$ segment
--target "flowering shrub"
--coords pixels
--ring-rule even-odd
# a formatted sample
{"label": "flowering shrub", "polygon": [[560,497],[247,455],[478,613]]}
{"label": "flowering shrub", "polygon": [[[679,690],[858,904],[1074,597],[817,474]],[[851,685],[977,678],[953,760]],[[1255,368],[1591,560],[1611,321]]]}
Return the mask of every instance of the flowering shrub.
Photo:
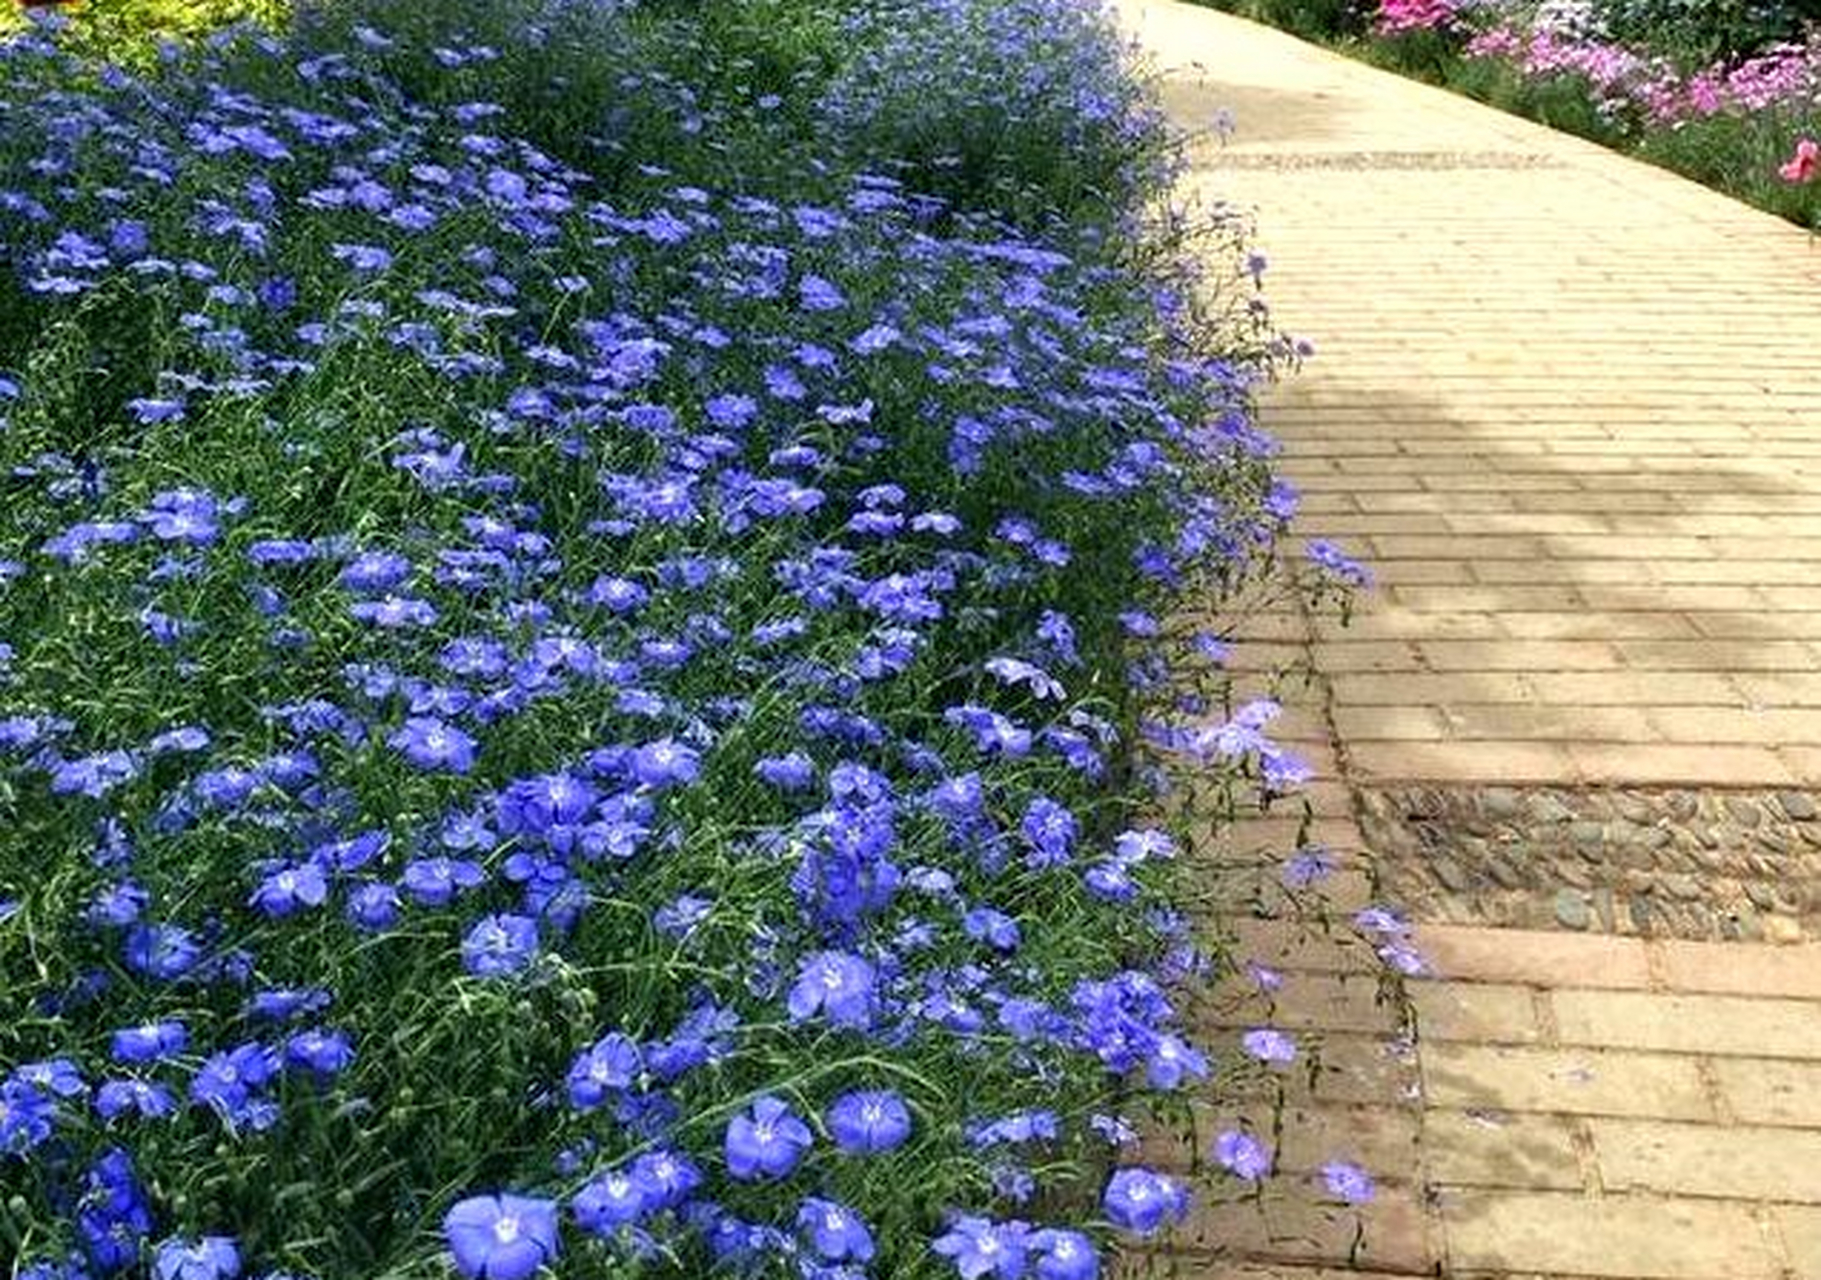
{"label": "flowering shrub", "polygon": [[1381,0],[1375,30],[1381,35],[1391,36],[1418,31],[1444,30],[1456,20],[1456,9],[1453,0]]}
{"label": "flowering shrub", "polygon": [[[62,0],[57,12],[72,24],[64,43],[106,55],[113,60],[142,60],[153,53],[158,43],[202,35],[237,20],[275,21],[287,8],[280,0]],[[25,6],[14,0],[0,7],[0,36],[26,29],[29,19]]]}
{"label": "flowering shrub", "polygon": [[[1185,836],[1146,821],[1134,748],[1185,753],[1227,809],[1243,777],[1286,789],[1307,771],[1269,739],[1270,702],[1225,711],[1221,640],[1159,621],[1182,592],[1224,601],[1265,575],[1294,496],[1270,477],[1247,397],[1277,348],[1251,296],[1192,306],[1188,280],[1111,242],[1161,173],[1160,138],[1103,22],[1066,3],[932,8],[932,64],[859,13],[845,66],[814,15],[663,12],[588,4],[370,0],[331,7],[284,37],[239,33],[141,74],[81,66],[40,35],[1,45],[0,442],[12,488],[0,522],[0,756],[9,823],[0,852],[0,1235],[21,1276],[352,1276],[754,1273],[1092,1277],[1109,1227],[1149,1235],[1183,1215],[1189,1188],[1125,1155],[1144,1106],[1208,1075],[1170,989],[1207,966],[1176,906],[1172,861]],[[1043,238],[1007,226],[977,183],[919,191],[988,92],[1011,93],[1007,154],[1028,159],[1007,201]],[[1270,1148],[1236,1130],[1216,1150],[1235,1187],[1269,1171]],[[1098,211],[1042,184],[1068,180],[1123,195]],[[1371,1194],[1360,1171],[1338,1164],[1323,1176],[1342,1200]],[[994,74],[937,83],[928,69],[997,57]],[[1050,31],[1008,90],[1012,37]],[[946,93],[912,125],[880,107]],[[1295,1055],[1283,1036],[1254,1041],[1262,1064]],[[1308,850],[1290,878],[1304,884],[1328,865]],[[1342,578],[1360,569],[1325,545],[1320,561]],[[1374,914],[1395,963],[1402,926]]]}

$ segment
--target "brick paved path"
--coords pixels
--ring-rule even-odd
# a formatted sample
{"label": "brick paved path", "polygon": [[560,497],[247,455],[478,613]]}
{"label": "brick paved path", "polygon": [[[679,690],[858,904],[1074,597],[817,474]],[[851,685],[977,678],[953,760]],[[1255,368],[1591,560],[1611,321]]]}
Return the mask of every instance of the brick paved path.
{"label": "brick paved path", "polygon": [[[1206,128],[1225,107],[1239,120],[1232,143],[1199,145],[1185,186],[1195,196],[1255,207],[1278,321],[1316,344],[1318,357],[1267,404],[1267,425],[1287,444],[1286,470],[1306,493],[1304,532],[1332,536],[1371,562],[1382,586],[1350,628],[1288,615],[1260,618],[1247,651],[1260,669],[1311,650],[1319,679],[1286,718],[1317,766],[1315,838],[1365,863],[1355,819],[1358,788],[1390,781],[1821,787],[1821,253],[1798,230],[1661,172],[1215,12],[1163,0],[1121,0],[1127,22],[1170,75],[1165,101],[1180,123]],[[1361,955],[1252,926],[1252,942],[1292,973],[1278,1019],[1317,1031],[1332,1071],[1288,1092],[1293,1126],[1284,1165],[1302,1171],[1341,1151],[1384,1176],[1355,1263],[1381,1275],[1821,1280],[1821,947],[1685,942],[1431,926],[1420,933],[1441,980],[1418,983],[1419,1038],[1406,1050]],[[1331,1280],[1348,1260],[1351,1225],[1292,1186],[1263,1207],[1211,1207],[1157,1264],[1195,1280]],[[1292,840],[1294,824],[1272,819],[1233,831],[1235,850]],[[1341,906],[1365,900],[1358,868],[1333,891]]]}

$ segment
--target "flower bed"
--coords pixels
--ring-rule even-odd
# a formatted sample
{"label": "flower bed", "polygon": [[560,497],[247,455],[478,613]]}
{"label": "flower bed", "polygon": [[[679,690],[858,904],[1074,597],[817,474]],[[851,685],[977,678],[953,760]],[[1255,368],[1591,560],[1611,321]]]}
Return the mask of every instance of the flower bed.
{"label": "flower bed", "polygon": [[[1156,826],[1138,740],[1189,753],[1223,811],[1258,776],[1288,787],[1301,770],[1263,735],[1268,703],[1223,715],[1222,640],[1160,622],[1186,592],[1206,611],[1268,578],[1292,502],[1248,417],[1249,391],[1280,355],[1230,240],[1203,242],[1227,275],[1191,281],[1166,241],[1132,239],[1167,170],[1165,139],[1105,20],[1047,0],[941,3],[941,38],[902,42],[903,6],[707,8],[366,0],[313,13],[282,37],[232,32],[140,75],[78,62],[39,35],[0,45],[0,442],[11,487],[0,520],[0,782],[8,819],[0,853],[0,1246],[20,1275],[329,1276],[700,1274],[711,1262],[755,1273],[1090,1277],[1110,1228],[1153,1234],[1184,1213],[1188,1188],[1124,1154],[1147,1107],[1207,1075],[1170,990],[1209,964],[1188,933],[1173,856],[1193,832]],[[1235,1187],[1268,1174],[1270,1146],[1234,1132],[1217,1148]],[[1342,1164],[1327,1179],[1354,1200],[1370,1189]],[[989,114],[1002,142],[968,161]]]}
{"label": "flower bed", "polygon": [[1821,132],[1821,37],[1802,26],[1814,17],[1797,4],[1688,5],[1669,0],[1490,0],[1372,0],[1311,12],[1307,0],[1216,0],[1222,6],[1280,22],[1303,35],[1334,41],[1384,65],[1434,81],[1550,125],[1629,151],[1808,227],[1821,226],[1821,188],[1799,158]]}

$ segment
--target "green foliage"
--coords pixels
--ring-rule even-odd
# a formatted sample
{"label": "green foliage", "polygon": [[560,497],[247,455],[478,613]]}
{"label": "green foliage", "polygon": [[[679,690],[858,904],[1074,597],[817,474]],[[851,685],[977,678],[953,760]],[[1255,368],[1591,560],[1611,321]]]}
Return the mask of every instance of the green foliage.
{"label": "green foliage", "polygon": [[1673,57],[1689,66],[1704,66],[1715,61],[1749,55],[1775,43],[1798,39],[1807,24],[1821,20],[1821,0],[1605,0],[1599,10],[1611,37]]}
{"label": "green foliage", "polygon": [[1324,40],[1363,35],[1368,29],[1370,16],[1376,7],[1375,0],[1213,0],[1213,6],[1273,25],[1309,39]]}
{"label": "green foliage", "polygon": [[[112,61],[139,64],[152,60],[160,43],[196,38],[238,21],[252,21],[268,25],[278,25],[290,8],[288,0],[77,0],[57,7],[56,13],[69,21],[68,40],[71,46]],[[11,2],[0,8],[0,37],[29,25],[23,9]]]}

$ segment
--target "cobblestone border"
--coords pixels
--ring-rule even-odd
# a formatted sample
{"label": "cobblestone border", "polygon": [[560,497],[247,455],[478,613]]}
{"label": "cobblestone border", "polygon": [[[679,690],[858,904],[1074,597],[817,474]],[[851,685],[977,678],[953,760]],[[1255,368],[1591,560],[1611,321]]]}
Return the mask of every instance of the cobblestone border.
{"label": "cobblestone border", "polygon": [[1704,939],[1735,939],[1792,942],[1821,935],[1821,798],[1810,792],[1418,786],[1366,790],[1361,795],[1361,830],[1393,896],[1423,921]]}

